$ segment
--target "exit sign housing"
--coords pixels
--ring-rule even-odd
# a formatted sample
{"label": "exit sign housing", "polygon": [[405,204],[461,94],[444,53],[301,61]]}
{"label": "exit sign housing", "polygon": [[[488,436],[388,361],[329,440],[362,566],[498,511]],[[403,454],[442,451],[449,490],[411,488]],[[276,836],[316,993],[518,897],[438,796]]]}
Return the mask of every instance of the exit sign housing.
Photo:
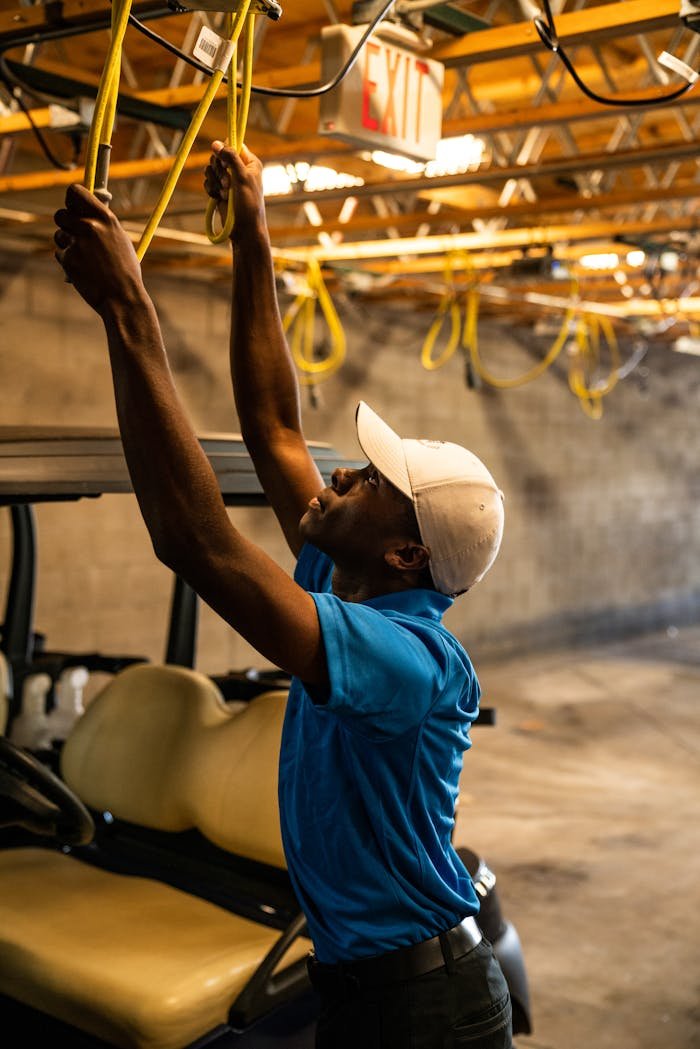
{"label": "exit sign housing", "polygon": [[[442,129],[442,96],[445,70],[442,64],[374,35],[367,42],[355,65],[340,84],[321,98],[319,133],[336,137],[362,149],[381,150],[397,153],[418,161],[434,160]],[[335,25],[322,30],[322,81],[330,80],[346,62],[364,32],[364,27]]]}

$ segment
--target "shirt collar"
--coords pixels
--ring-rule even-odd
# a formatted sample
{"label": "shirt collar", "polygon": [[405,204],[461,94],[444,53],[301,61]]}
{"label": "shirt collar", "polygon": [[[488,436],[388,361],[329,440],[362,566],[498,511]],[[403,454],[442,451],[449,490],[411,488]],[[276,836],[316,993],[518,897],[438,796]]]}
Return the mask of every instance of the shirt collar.
{"label": "shirt collar", "polygon": [[370,607],[395,611],[410,615],[432,619],[439,622],[447,610],[452,606],[455,599],[432,590],[422,589],[409,589],[371,598],[361,603]]}

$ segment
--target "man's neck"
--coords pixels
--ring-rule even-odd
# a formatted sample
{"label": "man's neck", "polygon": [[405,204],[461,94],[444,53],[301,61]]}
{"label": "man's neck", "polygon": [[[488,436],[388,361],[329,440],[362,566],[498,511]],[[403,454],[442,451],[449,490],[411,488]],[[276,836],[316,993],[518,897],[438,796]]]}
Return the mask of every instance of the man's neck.
{"label": "man's neck", "polygon": [[332,591],[334,595],[345,601],[359,603],[378,597],[414,588],[418,585],[411,574],[411,579],[380,577],[382,578],[372,578],[335,564],[332,577]]}

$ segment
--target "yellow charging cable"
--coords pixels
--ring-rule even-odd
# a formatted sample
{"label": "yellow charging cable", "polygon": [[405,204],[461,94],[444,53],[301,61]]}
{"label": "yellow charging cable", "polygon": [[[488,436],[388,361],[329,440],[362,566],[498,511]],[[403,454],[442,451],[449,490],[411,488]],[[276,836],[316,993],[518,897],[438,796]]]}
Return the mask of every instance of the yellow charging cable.
{"label": "yellow charging cable", "polygon": [[[527,384],[542,375],[552,364],[557,358],[566,344],[571,332],[571,327],[575,317],[577,309],[576,305],[570,305],[566,311],[561,327],[553,343],[548,351],[540,361],[523,375],[508,379],[499,378],[490,373],[484,366],[479,353],[476,323],[475,318],[473,334],[469,344],[470,358],[475,371],[483,381],[497,388],[504,389],[511,389]],[[578,283],[573,280],[570,293],[572,300],[578,291]]]}
{"label": "yellow charging cable", "polygon": [[[250,105],[254,54],[254,13],[249,13],[246,25],[241,94],[239,103],[236,85],[236,77],[232,74],[237,68],[237,46],[234,47],[227,87],[227,108],[228,142],[236,152],[240,153],[244,143]],[[217,201],[209,199],[205,219],[205,227],[208,238],[214,244],[224,244],[230,237],[235,223],[233,191],[228,196],[226,217],[220,230],[217,234],[214,229],[214,222],[217,211]],[[226,30],[230,37],[234,30],[232,14],[227,14]]]}
{"label": "yellow charging cable", "polygon": [[[300,380],[304,385],[311,385],[328,378],[340,368],[346,357],[346,337],[336,310],[323,278],[319,262],[312,258],[307,265],[306,286],[297,296],[283,318],[283,330],[290,335],[290,348],[294,361],[301,373]],[[320,360],[314,354],[316,310],[318,304],[330,333],[330,351],[326,357]]]}
{"label": "yellow charging cable", "polygon": [[[174,191],[183,168],[221,84],[228,70],[230,134],[237,149],[241,147],[248,117],[252,72],[255,14],[251,9],[254,0],[241,0],[238,9],[226,18],[227,34],[226,47],[221,49],[218,62],[178,149],[170,171],[136,249],[139,260],[145,255]],[[110,146],[117,104],[123,42],[133,0],[112,0],[112,37],[108,54],[102,74],[87,146],[84,185],[106,203],[112,198],[107,189]],[[244,83],[240,105],[235,105],[237,67],[231,63],[237,54],[238,39],[247,25],[244,67]],[[230,231],[223,236],[228,226],[233,224],[233,206],[230,202],[226,221],[220,234],[210,234],[216,244],[230,235]],[[207,211],[207,226],[210,231],[215,204],[212,200],[211,218]]]}
{"label": "yellow charging cable", "polygon": [[[569,366],[569,387],[578,399],[582,409],[590,418],[597,420],[601,418],[603,413],[602,400],[619,382],[619,347],[613,326],[609,318],[585,313],[578,322],[574,347]],[[610,354],[610,370],[606,380],[591,386],[591,376],[599,369],[601,354],[601,333],[604,337]]]}
{"label": "yellow charging cable", "polygon": [[[421,364],[427,371],[437,370],[449,361],[459,346],[462,335],[462,315],[459,300],[459,292],[455,284],[454,269],[460,263],[469,266],[468,256],[461,252],[452,252],[446,255],[444,271],[445,288],[435,317],[429,329],[421,351]],[[442,352],[434,356],[435,347],[448,316],[450,321],[450,332]]]}
{"label": "yellow charging cable", "polygon": [[[181,143],[172,166],[157,202],[144,230],[136,250],[137,255],[140,261],[145,254],[171,198],[188,156],[225,75],[231,64],[231,55],[229,54],[227,63],[222,61],[219,68],[215,69],[203,96],[199,103]],[[243,0],[233,17],[231,33],[228,39],[229,48],[235,51],[238,39],[245,25],[252,0]],[[231,70],[229,79],[235,79],[235,71]]]}
{"label": "yellow charging cable", "polygon": [[86,149],[84,184],[89,191],[94,193],[105,203],[109,203],[111,196],[107,189],[110,150],[117,105],[123,43],[131,9],[131,0],[113,0],[111,12],[111,35],[110,46],[101,76]]}

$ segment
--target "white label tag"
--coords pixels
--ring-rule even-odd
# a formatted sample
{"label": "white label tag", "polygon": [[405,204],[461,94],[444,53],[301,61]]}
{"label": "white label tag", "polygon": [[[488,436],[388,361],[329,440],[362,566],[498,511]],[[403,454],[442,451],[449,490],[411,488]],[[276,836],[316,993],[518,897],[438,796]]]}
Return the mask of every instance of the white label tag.
{"label": "white label tag", "polygon": [[659,55],[657,60],[659,64],[675,72],[692,84],[696,82],[700,75],[688,65],[678,58],[665,51]]}
{"label": "white label tag", "polygon": [[203,25],[193,50],[193,55],[209,68],[226,72],[233,56],[234,46],[231,42],[223,39],[207,27]]}
{"label": "white label tag", "polygon": [[60,128],[73,126],[80,123],[80,116],[75,112],[57,104],[49,104],[49,120],[51,128]]}

